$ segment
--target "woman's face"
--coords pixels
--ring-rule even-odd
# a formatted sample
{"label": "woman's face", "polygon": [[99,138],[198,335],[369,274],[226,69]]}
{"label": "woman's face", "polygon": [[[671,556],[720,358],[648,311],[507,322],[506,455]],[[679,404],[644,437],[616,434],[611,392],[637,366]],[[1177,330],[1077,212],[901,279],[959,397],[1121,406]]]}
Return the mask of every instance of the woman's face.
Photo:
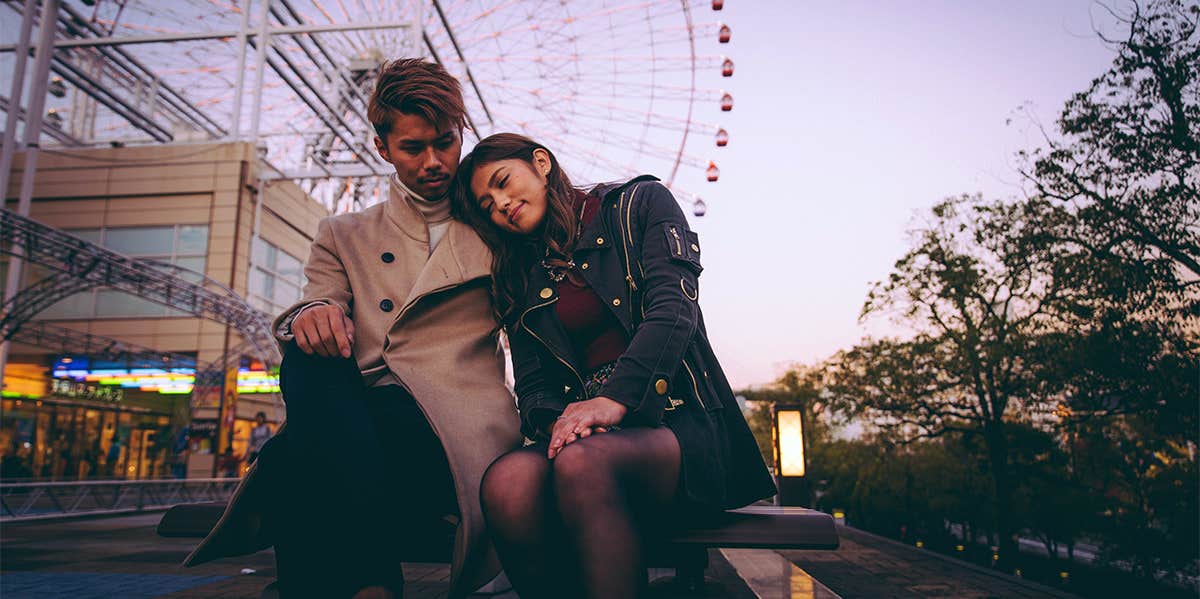
{"label": "woman's face", "polygon": [[545,219],[547,207],[547,178],[551,165],[548,153],[538,148],[534,153],[532,163],[519,159],[508,159],[482,164],[476,167],[471,177],[470,188],[479,208],[493,223],[503,230],[520,235],[529,235],[538,230]]}

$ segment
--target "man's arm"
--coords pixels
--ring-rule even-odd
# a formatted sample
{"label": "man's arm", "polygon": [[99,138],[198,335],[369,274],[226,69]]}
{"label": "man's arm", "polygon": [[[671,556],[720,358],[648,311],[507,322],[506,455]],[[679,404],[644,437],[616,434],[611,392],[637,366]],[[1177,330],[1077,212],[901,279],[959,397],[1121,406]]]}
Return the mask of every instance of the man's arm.
{"label": "man's arm", "polygon": [[343,262],[340,258],[330,218],[321,220],[304,270],[307,280],[301,301],[284,311],[274,324],[277,339],[285,343],[294,340],[303,352],[328,357],[350,357],[353,341],[353,324],[349,316],[353,299],[352,292]]}

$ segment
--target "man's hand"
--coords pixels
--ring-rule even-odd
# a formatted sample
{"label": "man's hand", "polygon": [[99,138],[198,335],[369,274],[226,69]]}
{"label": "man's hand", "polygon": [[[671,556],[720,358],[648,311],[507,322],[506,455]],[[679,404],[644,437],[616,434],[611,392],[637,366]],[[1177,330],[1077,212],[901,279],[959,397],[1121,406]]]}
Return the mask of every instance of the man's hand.
{"label": "man's hand", "polygon": [[585,438],[595,432],[606,432],[608,428],[619,424],[627,412],[627,407],[607,397],[599,396],[588,400],[568,404],[562,414],[554,423],[548,450],[548,458],[552,459],[567,445],[581,438]]}
{"label": "man's hand", "polygon": [[298,347],[307,354],[315,353],[320,356],[350,358],[353,343],[354,327],[352,322],[339,307],[331,305],[317,305],[305,309],[296,317],[291,326]]}

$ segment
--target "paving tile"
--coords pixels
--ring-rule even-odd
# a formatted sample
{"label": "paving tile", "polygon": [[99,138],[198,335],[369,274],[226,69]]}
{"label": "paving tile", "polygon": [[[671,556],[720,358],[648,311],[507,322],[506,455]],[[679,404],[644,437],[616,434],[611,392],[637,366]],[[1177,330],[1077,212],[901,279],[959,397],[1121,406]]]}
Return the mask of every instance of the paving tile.
{"label": "paving tile", "polygon": [[1001,599],[1035,597],[1049,597],[1070,598],[1074,596],[1033,582],[985,569],[851,528],[839,527],[840,547],[835,551],[784,551],[780,553],[845,599],[875,599],[879,597],[894,597],[898,599],[915,599],[921,597],[951,597],[969,599]]}
{"label": "paving tile", "polygon": [[[114,518],[49,522],[4,523],[0,538],[0,598],[52,597],[127,599],[158,597],[173,599],[210,599],[222,597],[256,599],[275,576],[273,551],[217,561],[186,569],[179,564],[197,543],[195,539],[159,538],[153,530],[162,514],[147,514]],[[446,564],[404,564],[407,583],[405,599],[445,599],[449,589],[449,568]],[[705,596],[735,599],[756,599],[719,552],[710,552],[710,581]],[[656,589],[652,599],[681,599],[689,595],[674,594],[668,590]],[[487,596],[491,599],[518,599],[512,591]],[[250,574],[240,573],[246,568],[255,570]]]}

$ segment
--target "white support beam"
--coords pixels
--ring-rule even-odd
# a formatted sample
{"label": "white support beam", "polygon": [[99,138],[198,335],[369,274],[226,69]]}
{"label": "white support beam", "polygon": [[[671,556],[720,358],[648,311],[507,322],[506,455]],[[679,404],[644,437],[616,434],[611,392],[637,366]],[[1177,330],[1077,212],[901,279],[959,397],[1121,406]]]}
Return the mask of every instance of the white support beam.
{"label": "white support beam", "polygon": [[[116,36],[63,40],[54,41],[54,48],[66,48],[100,46],[113,46],[137,44],[195,41],[228,38],[238,38],[242,31],[238,30],[225,30],[188,34],[173,34],[134,36]],[[413,26],[407,21],[388,21],[375,23],[357,23],[314,25],[299,25],[268,27],[265,35],[311,34],[367,30],[406,28]],[[14,52],[17,48],[17,44],[0,45],[0,52]],[[259,32],[252,31],[247,33],[251,37],[259,36]]]}

